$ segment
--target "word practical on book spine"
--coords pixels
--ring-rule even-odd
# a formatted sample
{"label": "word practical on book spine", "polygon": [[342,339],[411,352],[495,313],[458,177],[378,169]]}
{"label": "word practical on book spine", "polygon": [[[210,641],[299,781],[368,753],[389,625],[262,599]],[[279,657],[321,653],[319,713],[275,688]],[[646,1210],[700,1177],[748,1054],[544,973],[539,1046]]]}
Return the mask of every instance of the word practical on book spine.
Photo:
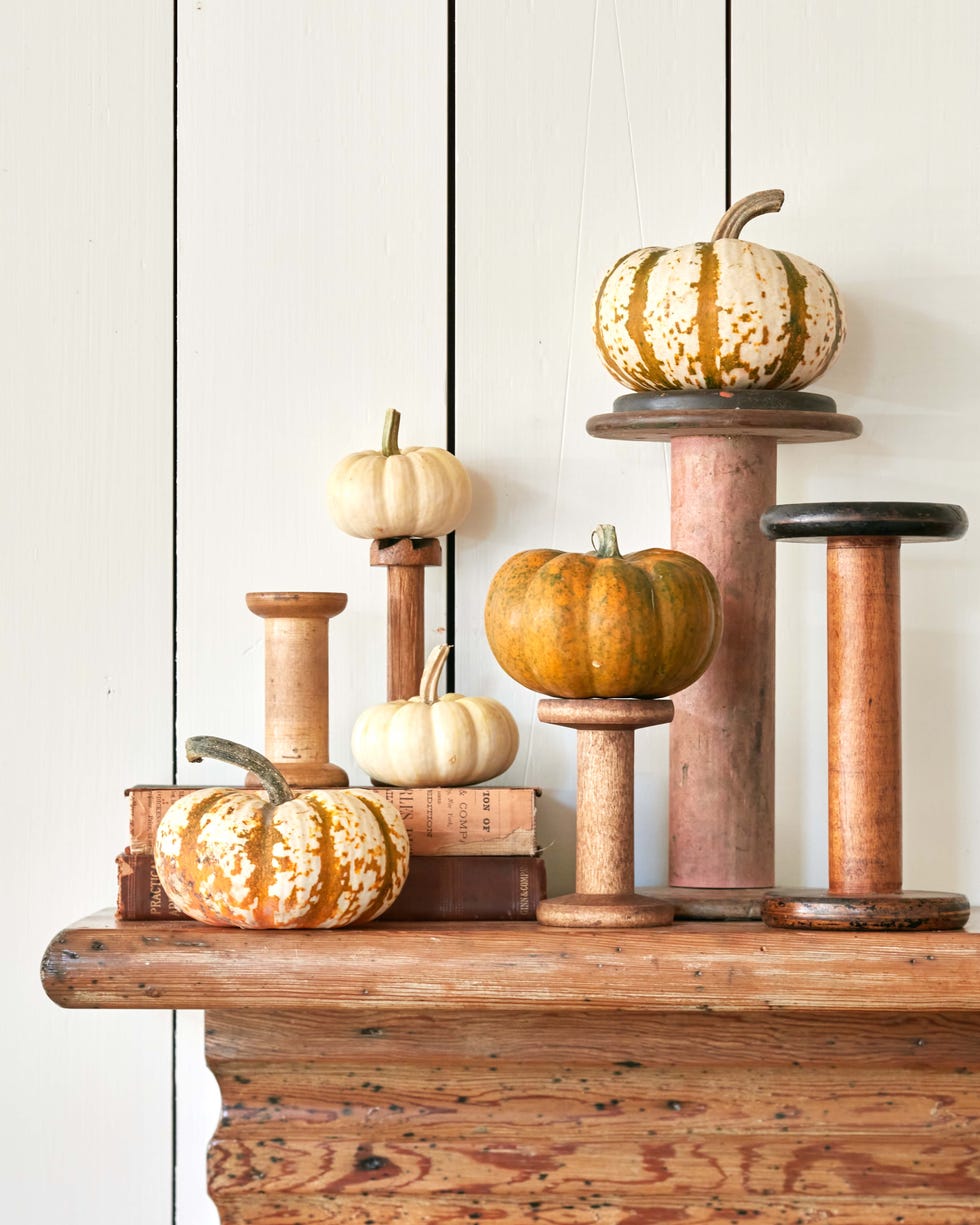
{"label": "word practical on book spine", "polygon": [[[536,790],[532,788],[432,788],[398,789],[368,787],[356,789],[378,792],[398,809],[405,823],[413,856],[439,855],[510,856],[532,855],[536,852],[535,805]],[[177,800],[201,787],[135,786],[126,791],[130,801],[130,848],[133,853],[152,852],[156,830],[166,811]]]}
{"label": "word practical on book spine", "polygon": [[[545,864],[541,856],[504,855],[485,858],[449,855],[413,858],[405,886],[389,910],[376,921],[400,922],[454,920],[493,921],[534,919],[538,903],[546,896]],[[161,885],[152,854],[128,849],[117,858],[119,889],[116,915],[123,920],[183,919]]]}

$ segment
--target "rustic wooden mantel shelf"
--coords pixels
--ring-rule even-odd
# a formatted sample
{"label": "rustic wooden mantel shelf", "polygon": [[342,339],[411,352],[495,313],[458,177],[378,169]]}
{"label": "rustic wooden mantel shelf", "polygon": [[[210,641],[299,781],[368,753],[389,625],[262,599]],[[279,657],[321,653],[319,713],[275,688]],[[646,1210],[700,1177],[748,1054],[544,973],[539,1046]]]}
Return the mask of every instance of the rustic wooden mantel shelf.
{"label": "rustic wooden mantel shelf", "polygon": [[666,928],[608,931],[540,927],[536,924],[376,925],[340,932],[251,933],[181,922],[121,923],[106,912],[76,923],[51,940],[41,974],[50,998],[70,1008],[206,1008],[206,1057],[222,1091],[222,1115],[208,1153],[208,1186],[224,1225],[443,1225],[472,1221],[508,1225],[974,1225],[980,1220],[980,915],[964,931],[927,933],[823,933],[768,930],[758,923],[685,923]]}
{"label": "rustic wooden mantel shelf", "polygon": [[61,1006],[85,1008],[293,1008],[362,1006],[491,1007],[694,1010],[831,1009],[980,1010],[980,911],[964,931],[925,933],[802,933],[767,929],[758,923],[688,922],[657,930],[552,929],[529,923],[375,925],[338,931],[244,931],[179,921],[124,922],[106,910],[72,925],[53,938],[43,961],[42,976],[47,994]]}

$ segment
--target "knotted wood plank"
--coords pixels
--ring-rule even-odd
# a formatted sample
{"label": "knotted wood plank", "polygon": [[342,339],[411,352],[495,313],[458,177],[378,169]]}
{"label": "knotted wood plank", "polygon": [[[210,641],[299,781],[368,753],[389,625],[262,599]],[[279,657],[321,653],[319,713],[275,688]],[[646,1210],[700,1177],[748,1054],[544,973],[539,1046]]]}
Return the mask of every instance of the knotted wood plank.
{"label": "knotted wood plank", "polygon": [[224,1111],[209,1157],[209,1186],[225,1225],[302,1225],[335,1221],[407,1225],[473,1220],[604,1225],[702,1225],[756,1220],[767,1224],[960,1225],[980,1210],[980,1016],[965,1014],[693,1014],[489,1011],[433,1012],[368,1008],[360,1010],[212,1012],[207,1016],[208,1061],[221,1087]]}

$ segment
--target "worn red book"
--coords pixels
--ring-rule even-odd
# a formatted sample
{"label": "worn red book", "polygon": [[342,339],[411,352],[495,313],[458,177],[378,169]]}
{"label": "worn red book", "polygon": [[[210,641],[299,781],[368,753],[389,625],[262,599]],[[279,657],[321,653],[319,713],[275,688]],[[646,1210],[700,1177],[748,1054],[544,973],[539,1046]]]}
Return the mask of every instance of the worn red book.
{"label": "worn red book", "polygon": [[[413,855],[477,855],[530,856],[536,853],[536,790],[532,788],[467,788],[363,789],[381,794],[398,809],[406,826]],[[152,852],[156,830],[169,807],[178,799],[200,788],[149,785],[129,788],[126,793],[130,802],[130,846],[133,852]]]}
{"label": "worn red book", "polygon": [[[463,856],[413,857],[405,887],[390,909],[376,921],[507,920],[534,919],[538,903],[546,896],[546,872],[542,856]],[[116,860],[118,867],[117,917],[127,920],[178,919],[183,917],[161,887],[151,852],[126,850]]]}

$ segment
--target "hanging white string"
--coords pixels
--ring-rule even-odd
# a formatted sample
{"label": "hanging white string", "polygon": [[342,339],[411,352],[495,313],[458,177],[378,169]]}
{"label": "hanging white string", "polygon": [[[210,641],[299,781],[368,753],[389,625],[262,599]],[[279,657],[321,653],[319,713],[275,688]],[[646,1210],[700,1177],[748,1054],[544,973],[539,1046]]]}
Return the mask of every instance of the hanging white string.
{"label": "hanging white string", "polygon": [[[594,0],[589,82],[587,93],[585,135],[584,140],[572,302],[570,316],[561,420],[559,455],[555,479],[551,538],[552,546],[557,547],[559,500],[565,457],[565,438],[567,423],[572,359],[575,336],[575,324],[578,295],[578,285],[584,229],[584,210],[592,121],[593,99],[597,45],[599,0]],[[524,786],[529,786],[530,767],[533,756],[533,745],[537,722],[536,715],[532,714],[523,771]]]}

